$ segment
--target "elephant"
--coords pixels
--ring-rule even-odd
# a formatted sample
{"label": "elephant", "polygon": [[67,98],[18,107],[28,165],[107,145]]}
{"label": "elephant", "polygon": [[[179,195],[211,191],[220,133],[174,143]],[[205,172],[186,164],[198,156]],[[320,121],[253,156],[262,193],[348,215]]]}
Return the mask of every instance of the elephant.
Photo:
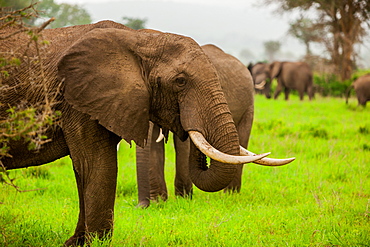
{"label": "elephant", "polygon": [[[28,63],[27,58],[7,77],[2,82],[7,88],[0,96],[0,116],[2,121],[8,117],[8,106],[41,104],[48,95],[55,97],[55,103],[51,105],[53,111],[61,113],[54,125],[48,126],[45,134],[51,139],[37,150],[29,150],[27,141],[23,139],[15,140],[8,143],[10,157],[3,157],[1,161],[5,169],[9,170],[45,164],[69,155],[72,161],[77,186],[79,201],[79,217],[74,233],[65,243],[66,246],[83,245],[90,242],[91,235],[109,238],[113,232],[113,218],[117,176],[117,144],[122,139],[129,143],[133,142],[140,147],[144,147],[147,141],[150,121],[174,133],[183,141],[190,137],[189,175],[193,183],[202,190],[211,192],[221,190],[230,184],[237,172],[238,165],[255,161],[266,157],[269,153],[256,155],[240,147],[238,133],[220,84],[220,79],[215,68],[199,45],[191,38],[169,33],[150,33],[140,32],[111,21],[103,21],[99,23],[42,30],[42,36],[49,44],[41,50],[46,55],[37,63]],[[9,27],[2,30],[0,34],[8,38],[0,40],[0,54],[14,51],[34,57],[40,50],[28,46],[29,36],[13,27]],[[33,75],[43,67],[44,80],[33,80]],[[211,159],[207,167],[206,155]]]}
{"label": "elephant", "polygon": [[370,74],[366,74],[362,76],[361,76],[354,81],[351,86],[347,89],[346,96],[346,102],[348,105],[348,99],[350,95],[351,90],[353,87],[355,91],[357,96],[358,101],[358,105],[366,106],[367,101],[370,101]]}
{"label": "elephant", "polygon": [[252,74],[255,85],[256,90],[259,90],[264,93],[267,98],[271,98],[270,92],[271,90],[271,81],[275,78],[277,78],[278,85],[274,94],[274,99],[276,99],[284,88],[285,100],[288,100],[289,96],[290,90],[297,90],[299,94],[300,100],[303,100],[305,92],[307,93],[310,100],[312,100],[314,96],[313,83],[313,79],[312,72],[308,64],[304,62],[282,62],[276,61],[269,64],[263,63],[258,63],[254,65],[250,65],[248,66]]}
{"label": "elephant", "polygon": [[269,100],[271,97],[271,80],[272,80],[270,75],[269,64],[267,63],[259,62],[253,65],[251,62],[248,66],[248,70],[249,70],[253,78],[254,86],[256,93],[264,94]]}
{"label": "elephant", "polygon": [[[253,81],[250,73],[246,67],[236,58],[226,53],[221,49],[214,45],[209,44],[201,46],[203,50],[215,67],[220,78],[221,86],[224,93],[234,121],[235,122],[241,147],[247,148],[252,126],[254,114],[254,96]],[[165,154],[164,141],[161,137],[158,141],[157,137],[161,135],[159,126],[152,123],[148,138],[148,145],[143,149],[137,147],[136,152],[138,192],[138,207],[147,208],[150,204],[150,200],[158,200],[159,197],[166,202],[168,195],[164,172],[164,162]],[[176,155],[175,189],[175,195],[185,197],[192,197],[192,181],[189,175],[189,164],[190,140],[182,141],[174,134],[173,138]],[[239,192],[241,188],[241,181],[243,165],[240,165],[233,179],[224,190],[231,192]],[[285,160],[274,160],[276,165],[281,165],[286,164],[292,161],[290,158]]]}

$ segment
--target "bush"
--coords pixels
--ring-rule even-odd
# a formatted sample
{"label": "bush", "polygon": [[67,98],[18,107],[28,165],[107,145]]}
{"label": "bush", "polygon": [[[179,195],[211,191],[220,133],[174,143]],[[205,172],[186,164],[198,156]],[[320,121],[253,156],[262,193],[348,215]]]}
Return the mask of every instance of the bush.
{"label": "bush", "polygon": [[48,168],[46,167],[30,167],[26,169],[23,169],[22,172],[23,173],[25,177],[30,178],[35,178],[40,179],[38,178],[45,179],[50,179],[51,177],[51,173],[50,173]]}
{"label": "bush", "polygon": [[338,97],[342,97],[346,96],[346,92],[349,86],[359,77],[370,72],[369,70],[359,70],[355,72],[354,72],[350,80],[341,81],[337,75],[333,74],[314,74],[314,79],[313,77],[315,91],[325,97],[328,96]]}
{"label": "bush", "polygon": [[323,96],[328,96],[341,97],[345,96],[346,91],[349,86],[351,85],[352,81],[353,80],[347,80],[343,82],[339,80],[339,79],[336,75],[332,74],[328,74],[320,75],[315,74],[314,77],[314,83],[315,91]]}

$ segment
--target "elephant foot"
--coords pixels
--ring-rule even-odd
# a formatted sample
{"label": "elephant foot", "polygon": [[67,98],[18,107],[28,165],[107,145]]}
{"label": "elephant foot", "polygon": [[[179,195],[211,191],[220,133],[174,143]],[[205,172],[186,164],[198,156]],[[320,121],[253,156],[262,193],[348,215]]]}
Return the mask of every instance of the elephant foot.
{"label": "elephant foot", "polygon": [[92,233],[76,233],[64,243],[64,246],[90,246],[94,238],[97,237],[101,240],[106,241],[106,240],[110,241],[112,236],[112,230],[110,229],[105,229],[107,230],[102,230],[98,232]]}
{"label": "elephant foot", "polygon": [[224,193],[240,193],[241,187],[242,186],[229,186],[224,189]]}
{"label": "elephant foot", "polygon": [[182,189],[184,190],[178,189],[176,187],[175,191],[175,195],[178,196],[180,196],[185,198],[189,198],[192,199],[193,192],[193,188],[187,189]]}
{"label": "elephant foot", "polygon": [[143,201],[139,201],[138,205],[135,207],[139,208],[143,208],[144,209],[149,207],[150,205],[150,201],[148,200],[141,200]]}
{"label": "elephant foot", "polygon": [[81,234],[74,235],[67,240],[64,244],[64,246],[83,246],[85,243],[85,237],[84,233],[79,233]]}
{"label": "elephant foot", "polygon": [[163,201],[167,201],[168,198],[167,191],[159,193],[155,193],[151,192],[150,196],[150,200],[153,201],[158,202]]}

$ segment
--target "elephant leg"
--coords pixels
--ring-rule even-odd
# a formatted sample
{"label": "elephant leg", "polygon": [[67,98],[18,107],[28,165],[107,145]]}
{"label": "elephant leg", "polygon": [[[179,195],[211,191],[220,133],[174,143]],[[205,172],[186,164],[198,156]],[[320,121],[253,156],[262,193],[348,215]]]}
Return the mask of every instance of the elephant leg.
{"label": "elephant leg", "polygon": [[[150,203],[150,193],[151,195],[150,186],[150,178],[149,174],[150,166],[150,156],[152,140],[154,138],[153,133],[153,127],[154,123],[150,122],[149,129],[147,144],[144,148],[136,147],[136,171],[137,175],[138,197],[138,207],[144,208],[149,207]],[[157,196],[159,196],[159,192],[158,194]]]}
{"label": "elephant leg", "polygon": [[313,87],[311,86],[309,86],[307,90],[307,94],[308,94],[310,102],[313,98],[314,94]]}
{"label": "elephant leg", "polygon": [[147,208],[150,204],[150,199],[157,200],[160,196],[163,200],[167,200],[167,196],[168,197],[164,174],[164,140],[159,143],[156,142],[160,130],[158,126],[150,122],[149,134],[147,144],[144,148],[137,147],[136,152],[137,175],[138,191],[138,207]]}
{"label": "elephant leg", "polygon": [[82,188],[83,188],[81,182],[81,178],[75,168],[73,167],[74,172],[77,186],[78,190],[79,202],[79,207],[80,209],[79,216],[76,228],[75,227],[75,232],[73,236],[65,242],[65,246],[83,246],[85,242],[85,231],[86,233],[85,224],[85,210],[80,210],[85,208],[84,199],[83,195],[84,195]]}
{"label": "elephant leg", "polygon": [[278,99],[277,98],[281,92],[283,88],[282,84],[278,81],[278,84],[274,94],[274,99]]}
{"label": "elephant leg", "polygon": [[365,107],[367,102],[366,96],[365,98],[362,94],[362,92],[356,92],[358,100],[358,105],[360,105]]}
{"label": "elephant leg", "polygon": [[175,183],[174,181],[175,187],[175,195],[181,196],[184,197],[192,197],[193,190],[192,186],[192,182],[189,175],[189,161],[190,147],[190,143],[189,139],[183,142],[175,135],[173,136],[174,142],[174,144],[176,152],[176,168]]}
{"label": "elephant leg", "polygon": [[[244,147],[244,148],[248,148],[248,144],[250,136],[253,121],[254,113],[254,105],[252,104],[243,115],[240,121],[237,125],[237,130],[238,132],[240,145]],[[243,167],[245,165],[238,165],[237,168],[237,172],[234,179],[233,180],[224,190],[224,192],[240,192],[241,188],[242,179]]]}
{"label": "elephant leg", "polygon": [[150,141],[150,163],[149,174],[150,180],[149,178],[150,186],[150,199],[154,200],[158,200],[159,196],[162,200],[166,201],[168,197],[167,187],[166,187],[164,171],[164,163],[165,155],[164,144],[164,140],[158,143],[157,144],[156,140],[160,133],[160,129],[158,125],[154,124],[153,126],[152,137]]}
{"label": "elephant leg", "polygon": [[[136,147],[136,171],[137,175],[138,197],[138,207],[145,208],[149,206],[150,204],[150,192],[149,173],[150,151],[150,146],[149,144],[144,147],[145,148]],[[149,143],[151,139],[151,135],[150,133],[148,140]]]}
{"label": "elephant leg", "polygon": [[[285,100],[288,100],[289,98],[290,89],[286,87],[284,88]],[[301,93],[300,94],[301,96]]]}
{"label": "elephant leg", "polygon": [[304,91],[299,91],[299,97],[302,102],[304,98]]}
{"label": "elephant leg", "polygon": [[71,121],[66,122],[64,128],[66,140],[68,145],[75,172],[79,194],[80,206],[79,220],[74,235],[64,244],[68,246],[79,245],[88,242],[90,237],[96,234],[99,238],[110,237],[113,226],[113,216],[117,176],[117,157],[116,146],[120,138],[108,131],[97,123],[97,121],[85,120],[74,125]]}

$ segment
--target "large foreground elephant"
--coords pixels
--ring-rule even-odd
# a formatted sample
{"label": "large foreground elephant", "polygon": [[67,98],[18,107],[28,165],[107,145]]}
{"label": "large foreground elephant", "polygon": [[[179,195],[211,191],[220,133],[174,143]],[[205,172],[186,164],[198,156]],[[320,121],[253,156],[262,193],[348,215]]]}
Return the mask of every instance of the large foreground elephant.
{"label": "large foreground elephant", "polygon": [[284,90],[285,96],[285,100],[288,100],[290,91],[293,90],[297,90],[299,94],[300,100],[303,100],[305,92],[307,93],[310,100],[314,97],[313,83],[313,79],[312,72],[308,64],[304,62],[279,62],[277,61],[270,64],[262,63],[258,63],[253,66],[251,65],[248,67],[252,74],[256,89],[264,93],[267,98],[270,98],[271,85],[271,81],[276,77],[278,85],[274,94],[274,100],[278,97],[282,90]]}
{"label": "large foreground elephant", "polygon": [[348,99],[350,95],[351,89],[354,88],[358,100],[358,104],[364,106],[366,106],[367,101],[370,101],[370,74],[366,74],[366,75],[361,76],[354,81],[351,86],[347,89],[346,98],[346,103],[348,103]]}
{"label": "large foreground elephant", "polygon": [[[254,96],[253,81],[249,71],[238,59],[224,52],[219,48],[213,45],[206,45],[201,47],[215,67],[220,78],[221,86],[224,93],[234,121],[236,125],[240,143],[245,148],[247,148],[252,126],[254,113]],[[156,200],[159,196],[162,200],[166,200],[168,196],[164,173],[164,160],[165,156],[164,141],[157,142],[157,138],[160,134],[160,128],[154,124],[151,129],[148,139],[148,145],[144,149],[136,148],[137,158],[138,198],[140,208],[150,206],[150,200]],[[182,142],[178,137],[174,136],[174,143],[176,154],[175,193],[181,196],[191,196],[192,192],[192,182],[189,175],[189,164],[190,140]],[[239,165],[233,180],[229,183],[226,189],[228,191],[240,191],[243,165]],[[266,162],[265,165],[281,165],[289,163],[293,159],[275,160],[265,158],[255,162],[269,161],[270,163]]]}
{"label": "large foreground elephant", "polygon": [[[81,245],[88,239],[89,233],[96,233],[100,237],[109,235],[112,229],[117,173],[117,155],[116,147],[121,138],[128,142],[134,141],[138,146],[143,147],[148,136],[149,121],[173,132],[183,141],[191,136],[190,174],[193,184],[205,191],[215,191],[223,189],[232,182],[238,170],[236,165],[254,161],[262,158],[267,155],[240,156],[241,151],[238,134],[220,84],[220,80],[214,67],[200,46],[190,38],[167,33],[152,33],[138,32],[115,22],[105,21],[94,24],[44,30],[43,38],[49,41],[50,45],[42,50],[47,55],[41,61],[46,81],[34,81],[33,76],[41,64],[31,62],[27,67],[27,60],[23,60],[19,68],[2,82],[8,89],[0,94],[0,116],[2,120],[6,118],[8,105],[14,106],[20,104],[33,105],[44,101],[46,90],[56,94],[56,104],[52,104],[53,110],[60,111],[61,115],[56,125],[50,127],[45,134],[53,140],[43,145],[39,151],[29,151],[25,140],[15,140],[9,144],[9,153],[13,158],[6,157],[1,160],[6,169],[13,169],[41,165],[70,154],[72,160],[78,189],[80,211],[75,233],[64,245]],[[0,49],[1,55],[13,51],[23,54],[27,47],[29,38],[27,34],[20,32],[7,39],[0,39]],[[1,31],[0,35],[4,37],[16,30],[10,28]],[[211,165],[207,167],[205,156],[202,152],[207,153],[212,158]],[[28,57],[33,57],[39,50],[32,49],[27,52]]]}

